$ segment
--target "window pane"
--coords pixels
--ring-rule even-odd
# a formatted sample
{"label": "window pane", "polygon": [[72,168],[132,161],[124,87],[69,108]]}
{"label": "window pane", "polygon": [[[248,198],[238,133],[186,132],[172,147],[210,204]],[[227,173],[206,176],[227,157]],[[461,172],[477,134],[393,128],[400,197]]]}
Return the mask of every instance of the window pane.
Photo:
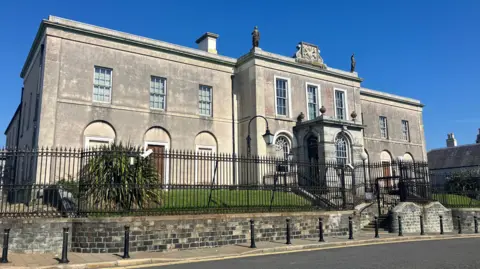
{"label": "window pane", "polygon": [[343,165],[348,163],[348,144],[345,138],[341,135],[339,135],[336,139],[335,143],[336,153],[336,159],[338,164],[342,164]]}
{"label": "window pane", "polygon": [[208,86],[201,85],[199,89],[199,113],[202,115],[211,116],[212,96],[212,88]]}
{"label": "window pane", "polygon": [[95,67],[94,72],[94,81],[93,100],[95,101],[106,102],[110,102],[111,90],[111,74],[112,70],[107,68],[97,67]]}
{"label": "window pane", "polygon": [[276,110],[278,115],[287,115],[288,94],[288,84],[287,80],[281,79],[277,79],[276,82],[276,94],[277,106]]}
{"label": "window pane", "polygon": [[165,88],[166,84],[166,80],[165,78],[155,77],[151,76],[150,89],[150,107],[156,109],[165,109],[166,92]]}
{"label": "window pane", "polygon": [[388,136],[387,118],[383,116],[380,116],[379,119],[380,129],[381,137],[383,138],[387,138]]}
{"label": "window pane", "polygon": [[345,115],[346,114],[345,109],[345,95],[343,91],[335,91],[335,101],[337,118],[342,120],[346,118]]}
{"label": "window pane", "polygon": [[289,140],[286,137],[282,136],[278,136],[275,142],[275,149],[276,151],[281,153],[282,157],[285,159],[287,159],[290,152],[290,148],[291,148]]}
{"label": "window pane", "polygon": [[310,120],[316,118],[317,116],[317,87],[310,85],[308,85],[307,89],[307,93],[308,111],[308,116]]}
{"label": "window pane", "polygon": [[404,140],[409,141],[409,126],[408,121],[404,120],[402,120],[402,135]]}

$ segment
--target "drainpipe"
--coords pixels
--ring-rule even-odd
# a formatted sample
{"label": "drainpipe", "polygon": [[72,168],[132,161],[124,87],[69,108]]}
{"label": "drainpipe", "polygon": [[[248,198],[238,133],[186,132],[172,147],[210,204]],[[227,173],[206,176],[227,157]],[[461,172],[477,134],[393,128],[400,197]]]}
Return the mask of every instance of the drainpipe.
{"label": "drainpipe", "polygon": [[234,92],[234,75],[231,75],[231,97],[232,117],[232,156],[233,170],[232,168],[233,174],[233,184],[236,185],[236,154],[235,135],[235,111]]}

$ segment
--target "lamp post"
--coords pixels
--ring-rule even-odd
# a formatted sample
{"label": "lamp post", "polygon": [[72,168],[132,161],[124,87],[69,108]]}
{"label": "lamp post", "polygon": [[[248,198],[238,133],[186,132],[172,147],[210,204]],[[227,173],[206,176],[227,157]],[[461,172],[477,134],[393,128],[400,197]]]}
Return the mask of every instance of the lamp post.
{"label": "lamp post", "polygon": [[250,129],[250,125],[253,120],[258,117],[262,118],[265,120],[266,124],[266,132],[261,136],[264,138],[265,142],[267,145],[271,145],[273,142],[273,134],[270,132],[267,119],[263,116],[259,115],[256,115],[250,119],[248,126],[248,135],[246,139],[247,141],[247,156],[249,157],[251,154],[251,144]]}
{"label": "lamp post", "polygon": [[[360,156],[362,160],[363,165],[364,181],[364,190],[366,194],[368,189],[367,187],[367,183],[366,166],[366,162],[368,158],[367,152],[363,151]],[[370,184],[370,180],[368,180],[369,186]]]}
{"label": "lamp post", "polygon": [[407,183],[403,180],[403,167],[402,169],[403,156],[398,156],[397,158],[398,162],[399,174],[399,178],[398,187],[400,195],[400,202],[405,202],[407,197],[405,196],[407,195],[406,188],[408,186],[404,185]]}

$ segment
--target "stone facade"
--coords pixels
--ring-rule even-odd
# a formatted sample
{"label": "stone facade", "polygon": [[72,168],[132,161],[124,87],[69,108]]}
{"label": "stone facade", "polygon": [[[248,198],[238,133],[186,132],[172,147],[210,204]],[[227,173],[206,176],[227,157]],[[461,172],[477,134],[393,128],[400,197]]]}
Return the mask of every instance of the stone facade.
{"label": "stone facade", "polygon": [[398,232],[399,228],[398,221],[398,216],[401,216],[403,233],[412,233],[419,234],[421,230],[420,225],[420,216],[423,216],[424,228],[425,233],[440,233],[440,220],[439,216],[443,216],[443,227],[445,233],[453,231],[452,216],[451,210],[446,208],[438,202],[432,202],[425,205],[422,205],[410,202],[401,202],[392,210],[391,229],[392,232]]}
{"label": "stone facade", "polygon": [[[9,251],[20,253],[61,253],[63,240],[63,228],[68,227],[72,232],[72,220],[68,219],[46,219],[42,218],[20,219],[11,219],[3,218],[0,221],[0,229],[3,233],[3,229],[10,229],[9,242]],[[72,234],[70,231],[69,236],[69,243],[72,239]]]}
{"label": "stone facade", "polygon": [[[309,139],[316,139],[318,158],[323,161],[336,160],[337,154],[335,144],[340,133],[347,139],[347,163],[361,162],[360,154],[366,150],[370,161],[380,161],[382,152],[388,154],[390,162],[399,156],[409,155],[411,159],[421,161],[426,159],[422,116],[422,104],[415,100],[362,88],[359,73],[343,71],[327,66],[320,55],[320,49],[315,45],[301,42],[294,57],[287,57],[265,51],[256,47],[238,59],[217,55],[216,40],[219,35],[208,33],[215,45],[201,45],[199,49],[194,49],[51,16],[43,21],[21,73],[24,85],[20,107],[18,147],[50,147],[63,146],[80,148],[118,141],[145,146],[158,146],[164,149],[197,150],[202,147],[214,152],[246,154],[246,140],[250,119],[256,115],[264,116],[275,136],[273,145],[266,145],[262,138],[267,124],[263,118],[255,118],[250,125],[251,154],[282,156],[289,153],[274,144],[282,139],[286,140],[288,151],[296,150],[299,159],[312,158],[307,153]],[[95,68],[107,68],[110,72],[108,101],[94,101],[94,88]],[[161,78],[165,92],[161,110],[150,106],[151,84],[152,78]],[[210,116],[200,114],[200,87],[210,87]],[[388,136],[384,138],[379,136],[379,116],[388,117]],[[404,139],[401,120],[408,120],[408,139]],[[283,99],[277,97],[280,87],[285,90]],[[301,112],[306,118],[301,122],[296,120]],[[284,99],[286,104],[281,112],[279,103]],[[7,141],[17,134],[8,131]],[[319,111],[322,106],[327,110],[321,116]],[[208,141],[206,146],[198,141]]]}
{"label": "stone facade", "polygon": [[61,253],[62,243],[62,227],[70,227],[69,249],[74,252],[93,253],[119,253],[123,251],[124,237],[124,225],[130,225],[130,251],[157,251],[176,250],[209,247],[216,247],[226,245],[245,243],[250,240],[250,219],[255,220],[255,236],[257,241],[263,241],[286,240],[286,219],[291,218],[291,239],[308,238],[318,238],[318,218],[323,217],[325,237],[348,234],[348,217],[353,215],[354,231],[357,231],[357,218],[352,211],[327,212],[268,213],[256,214],[214,215],[197,215],[142,217],[72,219],[43,219],[19,220],[6,219],[1,222],[0,229],[11,228],[9,251],[13,252],[32,253]]}

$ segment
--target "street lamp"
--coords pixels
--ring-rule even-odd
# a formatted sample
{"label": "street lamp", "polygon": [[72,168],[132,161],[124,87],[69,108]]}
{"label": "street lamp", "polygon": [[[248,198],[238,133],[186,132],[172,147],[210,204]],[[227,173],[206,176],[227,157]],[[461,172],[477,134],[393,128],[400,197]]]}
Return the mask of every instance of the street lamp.
{"label": "street lamp", "polygon": [[[366,162],[368,158],[367,152],[363,151],[360,156],[362,160],[363,164],[364,181],[364,188],[366,194],[367,192],[367,184],[366,167]],[[370,185],[370,180],[368,180],[368,185]]]}
{"label": "street lamp", "polygon": [[258,117],[262,118],[265,120],[266,124],[266,132],[262,136],[264,140],[267,145],[271,145],[273,142],[274,135],[270,132],[267,119],[263,116],[259,115],[256,115],[250,119],[248,126],[248,135],[246,139],[247,141],[247,156],[250,156],[251,154],[251,144],[250,129],[250,125],[253,120],[254,119]]}

